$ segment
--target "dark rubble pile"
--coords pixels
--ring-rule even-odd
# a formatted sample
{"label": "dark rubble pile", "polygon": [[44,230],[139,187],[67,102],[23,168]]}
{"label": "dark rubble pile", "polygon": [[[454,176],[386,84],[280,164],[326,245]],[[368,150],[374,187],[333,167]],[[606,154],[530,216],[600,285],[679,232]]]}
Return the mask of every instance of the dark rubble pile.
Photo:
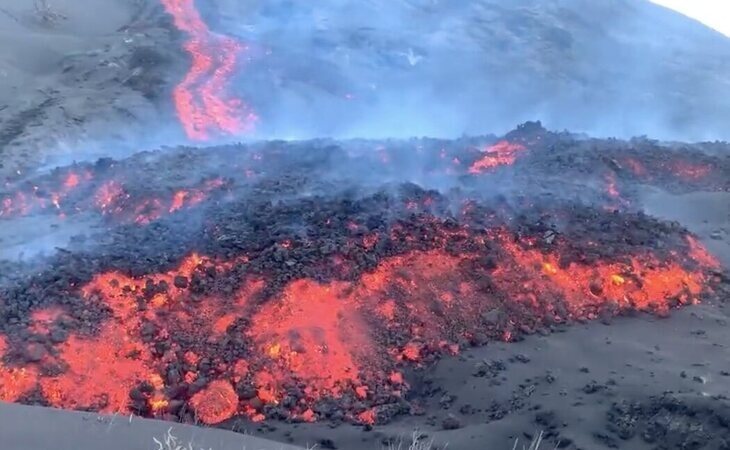
{"label": "dark rubble pile", "polygon": [[718,399],[685,397],[680,394],[666,394],[659,397],[654,397],[641,401],[619,401],[614,403],[607,415],[608,422],[607,433],[596,437],[613,446],[618,446],[620,442],[637,438],[657,449],[692,448],[728,448],[730,444],[730,408]]}
{"label": "dark rubble pile", "polygon": [[[367,141],[363,140],[342,141],[318,140],[299,142],[276,141],[205,148],[181,148],[141,153],[123,160],[102,159],[94,163],[79,163],[37,176],[7,180],[0,190],[0,220],[9,220],[20,215],[45,214],[101,214],[107,221],[148,223],[180,210],[232,198],[264,197],[274,199],[286,196],[318,195],[351,190],[375,192],[385,185],[410,181],[423,187],[461,198],[481,198],[500,195],[515,198],[523,195],[539,200],[541,196],[615,208],[631,208],[642,185],[651,185],[675,192],[730,191],[730,149],[716,150],[724,144],[713,144],[714,153],[705,153],[707,145],[663,144],[646,139],[624,141],[609,139],[590,139],[565,133],[548,132],[537,123],[526,123],[503,137],[487,136],[454,140],[426,139]],[[480,173],[474,173],[473,166],[498,142],[509,142],[523,147],[512,163],[506,163]]]}
{"label": "dark rubble pile", "polygon": [[[689,254],[686,229],[639,214],[615,212],[557,202],[514,214],[515,204],[475,204],[461,215],[449,215],[450,201],[437,193],[406,184],[399,192],[382,191],[366,197],[341,195],[274,202],[252,198],[211,206],[206,215],[185,221],[178,214],[147,226],[122,225],[91,250],[57,255],[47,270],[0,292],[0,331],[9,338],[4,362],[13,367],[39,363],[44,377],[65,371],[58,348],[73,334],[96,337],[100,325],[114,320],[114,314],[102,301],[91,302],[77,289],[91,282],[95,275],[113,270],[141,279],[145,287],[136,297],[141,314],[152,305],[156,296],[180,287],[192,301],[185,306],[192,315],[198,306],[217,298],[221,309],[231,308],[231,299],[252,278],[266,281],[254,301],[260,307],[279,300],[297,279],[318,283],[358,282],[390,259],[437,251],[434,257],[459,261],[453,273],[437,275],[439,282],[458,295],[459,283],[474,285],[476,297],[484,307],[474,318],[451,316],[437,309],[418,320],[437,320],[439,340],[419,339],[418,358],[377,362],[377,367],[385,374],[409,365],[424,367],[443,352],[442,340],[457,348],[483,344],[492,339],[518,339],[522,334],[551,329],[552,324],[620,313],[618,306],[609,302],[575,312],[567,300],[552,292],[543,294],[546,305],[533,307],[513,300],[512,286],[501,285],[496,270],[512,257],[503,246],[510,243],[534,242],[529,248],[546,255],[554,255],[560,268],[624,262],[628,256],[650,252],[658,260],[676,260],[676,253]],[[216,341],[160,317],[158,322],[144,320],[134,334],[150,349],[152,362],[164,373],[194,372],[200,376],[190,383],[173,374],[166,377],[165,397],[184,405],[211,380],[232,379],[232,367],[240,357],[250,361],[251,372],[270,363],[251,351],[256,346],[246,334],[251,319],[243,316]],[[254,378],[245,378],[235,387],[246,407],[266,417],[293,420],[310,407],[318,419],[355,420],[369,410],[375,422],[409,410],[402,396],[392,396],[393,385],[379,373],[362,373],[370,393],[367,399],[354,398],[352,393],[310,400],[300,382],[285,383],[286,397],[276,405],[263,405],[258,397],[248,397],[257,384]],[[388,328],[377,316],[364,314],[376,346],[401,352],[415,340],[406,322]],[[154,274],[172,270],[193,251],[219,261],[232,261],[246,254],[246,259],[225,268],[202,264],[189,276],[174,277],[173,284],[154,281]],[[428,269],[412,262],[396,269],[394,287],[389,288],[397,305],[407,305],[411,295],[397,286],[409,279],[420,285],[430,279],[416,271]],[[33,312],[60,306],[67,314],[52,324],[49,333],[33,331]],[[142,382],[131,394],[131,408],[138,414],[157,416],[148,403],[150,386]],[[167,409],[167,418],[194,420],[190,408]],[[42,392],[34,391],[18,401],[47,404]],[[696,260],[679,260],[687,270],[705,272]],[[181,363],[189,350],[200,356],[199,363]],[[494,231],[507,235],[509,242],[494,240]],[[169,361],[168,352],[177,347],[175,360]],[[426,291],[418,295],[436,295],[439,291]]]}
{"label": "dark rubble pile", "polygon": [[[2,400],[108,412],[120,410],[169,419],[215,423],[237,414],[251,419],[322,420],[376,423],[410,411],[410,393],[403,372],[427,368],[435,358],[496,339],[511,340],[569,322],[640,311],[660,312],[711,295],[711,287],[721,284],[721,271],[682,226],[653,219],[630,206],[640,183],[665,183],[668,175],[640,178],[622,170],[622,155],[648,165],[651,158],[673,159],[677,153],[648,154],[633,144],[585,140],[545,131],[539,124],[527,124],[502,138],[525,147],[514,162],[477,175],[464,169],[484,155],[483,148],[501,141],[492,137],[457,140],[275,142],[206,149],[187,148],[140,154],[122,161],[106,160],[59,169],[42,177],[17,183],[36,200],[56,200],[53,209],[38,201],[32,213],[101,215],[104,230],[71,244],[24,277],[8,277],[0,287],[0,377],[19,384],[18,372],[29,378],[12,392],[0,389]],[[118,380],[113,385],[89,377],[83,354],[117,355],[99,368],[99,376]],[[204,406],[210,392],[236,398],[211,412]],[[605,172],[615,175],[622,202],[605,192]],[[691,162],[713,160],[713,171],[730,172],[722,157],[699,156]],[[675,179],[669,185],[690,191],[708,186]],[[112,348],[116,339],[135,345],[133,352]],[[321,366],[315,371],[296,355],[303,355]],[[606,152],[595,152],[596,142],[605,142]]]}

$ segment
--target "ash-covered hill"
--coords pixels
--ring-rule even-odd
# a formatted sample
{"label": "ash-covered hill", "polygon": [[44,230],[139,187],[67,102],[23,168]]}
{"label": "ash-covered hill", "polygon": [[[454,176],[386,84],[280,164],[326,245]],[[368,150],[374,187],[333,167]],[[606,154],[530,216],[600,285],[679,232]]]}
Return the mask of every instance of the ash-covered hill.
{"label": "ash-covered hill", "polygon": [[208,5],[199,5],[212,28],[241,37],[252,45],[251,58],[237,80],[238,88],[263,118],[260,129],[263,134],[300,136],[325,134],[369,136],[450,135],[504,130],[512,124],[529,119],[542,119],[549,127],[582,130],[599,135],[651,135],[659,138],[692,140],[727,139],[730,134],[725,125],[730,117],[730,39],[694,21],[644,0],[521,0],[499,1],[471,0],[391,0],[298,2],[289,0],[216,0]]}

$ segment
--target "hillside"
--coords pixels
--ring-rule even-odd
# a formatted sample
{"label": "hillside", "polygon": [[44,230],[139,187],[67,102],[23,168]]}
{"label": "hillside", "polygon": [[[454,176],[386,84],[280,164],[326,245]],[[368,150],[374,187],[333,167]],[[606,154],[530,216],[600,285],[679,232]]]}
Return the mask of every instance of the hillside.
{"label": "hillside", "polygon": [[[239,136],[257,138],[360,137],[459,136],[463,134],[503,133],[522,121],[540,119],[549,128],[607,136],[647,135],[655,138],[686,141],[730,138],[725,125],[730,114],[730,39],[696,22],[644,0],[515,0],[510,2],[459,0],[391,0],[294,2],[290,0],[213,0],[196,2],[211,33],[233,36],[246,45],[230,81],[208,81],[217,89],[229,88],[260,116],[255,133]],[[119,156],[144,148],[180,143],[184,135],[175,114],[170,94],[185,75],[191,61],[183,46],[187,35],[176,28],[159,0],[105,0],[103,21],[84,13],[99,2],[55,0],[46,16],[34,8],[34,0],[21,0],[0,8],[0,34],[6,44],[0,53],[0,176],[5,177],[43,164],[50,166],[111,154]],[[210,48],[210,53],[220,60],[223,49]]]}
{"label": "hillside", "polygon": [[516,123],[539,117],[548,127],[588,132],[595,135],[650,135],[660,138],[694,140],[728,138],[725,124],[730,114],[730,40],[693,20],[643,0],[615,0],[598,2],[586,0],[444,1],[430,0],[346,2],[337,0],[315,2],[217,0],[205,12],[214,29],[237,35],[252,45],[251,59],[237,83],[264,118],[262,127],[268,134],[312,135],[327,134],[403,136],[412,135],[453,135],[507,130]]}

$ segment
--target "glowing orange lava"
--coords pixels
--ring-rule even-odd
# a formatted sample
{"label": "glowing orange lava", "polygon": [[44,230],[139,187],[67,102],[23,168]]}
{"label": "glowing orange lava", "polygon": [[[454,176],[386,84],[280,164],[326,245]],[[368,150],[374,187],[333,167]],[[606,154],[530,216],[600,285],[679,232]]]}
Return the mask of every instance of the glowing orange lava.
{"label": "glowing orange lava", "polygon": [[626,157],[621,160],[626,165],[633,175],[642,180],[652,180],[659,174],[668,175],[677,178],[686,183],[694,183],[702,181],[713,173],[714,169],[712,165],[706,163],[690,161],[684,158],[678,157],[665,161],[660,161],[651,165],[631,157]]}
{"label": "glowing orange lava", "polygon": [[115,181],[110,181],[103,184],[97,191],[95,197],[95,203],[99,210],[104,214],[112,213],[115,212],[115,205],[123,198],[127,198],[128,196],[124,191],[121,185]]}
{"label": "glowing orange lava", "polygon": [[706,177],[713,172],[712,166],[705,164],[693,163],[686,161],[673,161],[667,165],[668,169],[675,175],[685,181],[697,181]]}
{"label": "glowing orange lava", "polygon": [[496,167],[513,164],[517,159],[527,148],[521,144],[509,142],[504,139],[489,147],[483,151],[484,155],[482,158],[473,163],[469,169],[469,173],[478,174],[495,169]]}
{"label": "glowing orange lava", "polygon": [[606,192],[611,198],[618,199],[621,197],[620,193],[617,188],[616,183],[615,175],[611,172],[606,175]]}
{"label": "glowing orange lava", "polygon": [[358,383],[362,363],[373,353],[365,324],[358,315],[355,302],[345,294],[349,285],[345,283],[320,284],[306,280],[299,280],[288,285],[278,301],[269,303],[253,317],[250,333],[262,353],[269,356],[281,369],[282,373],[288,373],[305,382],[313,399],[326,395],[336,396],[349,384]]}
{"label": "glowing orange lava", "polygon": [[625,158],[624,162],[629,168],[634,175],[640,178],[643,178],[647,176],[647,170],[643,164],[639,161],[633,158]]}
{"label": "glowing orange lava", "polygon": [[395,353],[400,358],[410,361],[420,361],[422,348],[437,349],[441,341],[458,339],[468,328],[475,327],[478,313],[492,304],[489,300],[479,296],[473,282],[463,276],[460,265],[469,259],[471,255],[453,256],[438,250],[424,252],[416,252],[384,259],[374,271],[363,275],[357,294],[364,305],[370,305],[384,317],[386,326],[393,330],[407,330],[412,339]]}
{"label": "glowing orange lava", "polygon": [[216,424],[233,417],[238,408],[238,397],[232,386],[228,381],[220,380],[214,380],[205,388],[191,397],[190,403],[199,419],[206,424]]}
{"label": "glowing orange lava", "polygon": [[666,311],[670,305],[670,300],[675,299],[683,303],[691,303],[696,301],[706,282],[706,276],[700,271],[696,272],[688,271],[675,262],[659,262],[652,254],[629,257],[623,262],[607,263],[603,261],[591,266],[572,263],[566,267],[561,267],[557,255],[545,254],[537,249],[531,249],[529,243],[520,245],[503,234],[498,237],[515,264],[501,266],[492,274],[500,287],[513,294],[515,300],[526,303],[530,306],[540,308],[557,306],[543,303],[546,295],[562,298],[571,318],[580,316],[588,318],[603,305],[613,304],[622,309]]}
{"label": "glowing orange lava", "polygon": [[7,218],[19,216],[24,216],[52,207],[58,210],[61,210],[69,196],[79,187],[93,178],[92,174],[87,171],[80,173],[69,171],[63,180],[58,182],[44,194],[39,194],[42,189],[38,186],[34,186],[32,191],[24,192],[20,190],[8,196],[0,197],[0,218]]}
{"label": "glowing orange lava", "polygon": [[[11,402],[16,401],[25,394],[29,393],[35,386],[37,382],[37,372],[34,367],[12,368],[4,367],[0,360],[0,401]],[[0,335],[0,358],[4,357],[7,347],[6,339]]]}
{"label": "glowing orange lava", "polygon": [[[0,367],[0,400],[16,401],[37,387],[52,406],[129,414],[141,405],[147,415],[166,415],[174,401],[170,392],[195,392],[184,399],[202,422],[214,425],[239,413],[260,422],[274,404],[294,421],[316,421],[316,406],[320,400],[363,403],[347,411],[349,419],[370,425],[379,421],[374,401],[384,396],[401,397],[410,388],[402,367],[428,363],[437,354],[458,354],[461,343],[491,339],[513,340],[523,329],[576,319],[595,319],[600,313],[633,310],[664,312],[675,305],[695,303],[709,287],[706,269],[720,266],[693,237],[687,235],[683,250],[658,255],[646,250],[588,264],[579,259],[564,261],[572,242],[557,237],[548,248],[539,247],[538,239],[523,238],[501,227],[477,232],[463,227],[444,227],[434,220],[432,237],[393,228],[390,238],[401,243],[429,243],[430,249],[413,249],[382,258],[370,269],[349,281],[318,281],[308,278],[288,279],[271,292],[263,280],[247,277],[228,287],[212,274],[232,274],[247,258],[223,261],[192,254],[170,270],[134,277],[118,272],[99,273],[79,291],[87,305],[101,307],[102,320],[93,332],[75,333],[44,355],[40,364],[63,367],[59,374],[43,375],[34,362],[21,368]],[[49,306],[32,311],[30,327],[40,334],[70,312]],[[232,351],[226,349],[235,341],[241,344]],[[0,339],[0,355],[8,345]],[[206,283],[213,289],[196,289]]]}
{"label": "glowing orange lava", "polygon": [[110,216],[122,221],[132,222],[142,225],[146,225],[161,218],[165,215],[181,210],[191,208],[205,201],[213,191],[220,189],[225,185],[224,179],[219,178],[205,181],[194,187],[178,190],[168,197],[164,196],[149,198],[133,199],[120,183],[114,180],[104,183],[97,191],[95,197],[95,204],[97,208],[103,215]]}
{"label": "glowing orange lava", "polygon": [[196,8],[194,0],[161,0],[166,10],[174,19],[175,27],[189,35],[184,47],[191,57],[191,68],[180,84],[174,89],[173,96],[178,114],[187,135],[192,140],[205,140],[213,134],[225,133],[234,134],[251,131],[258,117],[238,98],[228,98],[226,86],[236,67],[239,53],[246,50],[245,46],[228,37],[215,35],[205,23]]}
{"label": "glowing orange lava", "polygon": [[104,326],[98,336],[90,337],[70,336],[66,342],[60,345],[60,359],[68,365],[64,373],[52,378],[41,378],[40,382],[44,395],[53,406],[74,409],[92,409],[107,413],[129,414],[130,391],[139,383],[149,379],[154,372],[144,362],[149,359],[146,347],[139,342],[120,324],[111,323]]}
{"label": "glowing orange lava", "polygon": [[31,315],[31,330],[36,333],[41,334],[47,334],[49,331],[49,326],[64,314],[64,310],[58,307],[50,307],[48,308],[41,309],[34,311]]}
{"label": "glowing orange lava", "polygon": [[721,269],[721,264],[718,259],[709,253],[705,247],[692,236],[687,236],[687,241],[690,248],[689,256],[701,266],[716,269]]}

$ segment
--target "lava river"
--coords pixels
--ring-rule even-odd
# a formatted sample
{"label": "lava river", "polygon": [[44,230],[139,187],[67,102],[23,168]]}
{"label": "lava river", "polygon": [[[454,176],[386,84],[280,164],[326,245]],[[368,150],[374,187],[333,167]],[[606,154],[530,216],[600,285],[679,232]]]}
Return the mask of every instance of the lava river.
{"label": "lava river", "polygon": [[223,134],[234,135],[252,130],[257,120],[255,113],[239,98],[230,96],[228,85],[239,63],[240,55],[246,51],[247,47],[231,37],[217,35],[211,31],[196,8],[194,0],[161,0],[168,14],[173,17],[175,26],[189,37],[183,46],[191,58],[191,65],[187,74],[174,90],[173,99],[180,120],[187,136],[193,140],[204,140],[212,136]]}

